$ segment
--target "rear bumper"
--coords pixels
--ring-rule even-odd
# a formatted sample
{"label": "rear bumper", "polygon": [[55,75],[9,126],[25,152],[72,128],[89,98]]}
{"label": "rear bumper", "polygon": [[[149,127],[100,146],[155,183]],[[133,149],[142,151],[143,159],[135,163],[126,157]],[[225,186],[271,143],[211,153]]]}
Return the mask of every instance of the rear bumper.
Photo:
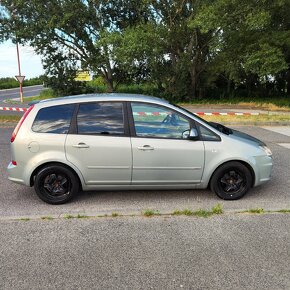
{"label": "rear bumper", "polygon": [[18,166],[17,165],[13,165],[11,161],[8,165],[7,169],[8,175],[8,179],[13,182],[20,184],[27,185],[23,177],[23,169],[22,169]]}

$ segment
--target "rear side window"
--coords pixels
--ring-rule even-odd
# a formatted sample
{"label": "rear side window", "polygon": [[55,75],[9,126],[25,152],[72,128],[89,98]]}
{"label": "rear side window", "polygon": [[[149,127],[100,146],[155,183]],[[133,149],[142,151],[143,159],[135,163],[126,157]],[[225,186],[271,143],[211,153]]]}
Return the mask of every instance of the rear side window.
{"label": "rear side window", "polygon": [[123,135],[125,132],[124,127],[124,123],[123,104],[118,102],[97,102],[99,103],[94,103],[80,104],[78,113],[77,118],[77,126],[78,134],[93,134],[116,135]]}
{"label": "rear side window", "polygon": [[68,105],[62,105],[49,107],[40,109],[33,123],[32,128],[33,131],[39,133],[48,133],[63,134],[67,134],[69,130],[70,124],[74,109],[75,104],[70,104]]}

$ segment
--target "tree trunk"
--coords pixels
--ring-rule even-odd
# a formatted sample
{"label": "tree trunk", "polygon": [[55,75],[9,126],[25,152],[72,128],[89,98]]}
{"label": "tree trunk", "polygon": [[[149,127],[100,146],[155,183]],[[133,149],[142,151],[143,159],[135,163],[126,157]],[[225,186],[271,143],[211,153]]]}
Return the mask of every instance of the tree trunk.
{"label": "tree trunk", "polygon": [[290,66],[289,65],[286,75],[287,91],[287,96],[290,97]]}
{"label": "tree trunk", "polygon": [[193,63],[191,67],[190,74],[190,79],[191,83],[190,84],[190,88],[189,97],[193,99],[197,98],[197,74],[195,61],[193,61]]}
{"label": "tree trunk", "polygon": [[114,92],[114,88],[113,81],[112,71],[110,65],[108,65],[105,69],[103,66],[103,77],[105,82],[107,86],[107,91],[110,93]]}

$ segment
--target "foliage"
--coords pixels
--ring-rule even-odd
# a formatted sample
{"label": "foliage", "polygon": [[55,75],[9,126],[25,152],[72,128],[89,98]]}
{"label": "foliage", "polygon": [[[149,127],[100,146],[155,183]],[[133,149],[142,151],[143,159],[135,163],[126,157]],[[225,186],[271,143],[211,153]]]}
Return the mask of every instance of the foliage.
{"label": "foliage", "polygon": [[154,88],[153,93],[177,101],[190,101],[207,97],[234,97],[238,95],[260,97],[290,95],[290,15],[288,11],[290,0],[271,1],[267,0],[256,1],[220,0],[209,1],[193,0],[142,0],[138,1],[108,0],[85,1],[81,0],[46,1],[2,0],[0,11],[0,41],[10,38],[15,42],[28,43],[40,54],[44,55],[43,62],[46,73],[45,82],[60,94],[73,94],[96,91],[96,86],[74,81],[76,69],[89,69],[95,76],[98,92],[122,90],[122,86],[130,84],[133,88],[145,83],[152,83]]}
{"label": "foliage", "polygon": [[[6,89],[15,88],[19,87],[19,83],[16,79],[7,77],[8,78],[0,78],[0,89]],[[29,79],[25,79],[23,83],[24,88],[26,86],[28,86],[39,85],[43,83],[43,76],[39,77]]]}
{"label": "foliage", "polygon": [[290,33],[290,15],[286,12],[289,6],[289,0],[273,1],[255,1],[247,0],[242,2],[235,0],[217,0],[204,4],[192,24],[198,26],[203,31],[216,31],[216,40],[210,48],[214,57],[210,68],[211,74],[220,75],[228,86],[228,94],[232,88],[244,87],[249,93],[255,88],[263,88],[264,95],[276,85],[279,79],[280,84],[275,89],[280,93],[290,93],[290,43],[289,39]]}

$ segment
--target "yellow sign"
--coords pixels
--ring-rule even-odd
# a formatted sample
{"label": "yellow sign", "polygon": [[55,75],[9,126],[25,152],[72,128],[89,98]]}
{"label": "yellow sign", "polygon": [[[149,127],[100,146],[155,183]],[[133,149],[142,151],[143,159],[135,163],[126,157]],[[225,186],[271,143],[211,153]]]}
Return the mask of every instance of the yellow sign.
{"label": "yellow sign", "polygon": [[77,71],[75,80],[78,81],[91,81],[91,79],[90,72],[88,71]]}

